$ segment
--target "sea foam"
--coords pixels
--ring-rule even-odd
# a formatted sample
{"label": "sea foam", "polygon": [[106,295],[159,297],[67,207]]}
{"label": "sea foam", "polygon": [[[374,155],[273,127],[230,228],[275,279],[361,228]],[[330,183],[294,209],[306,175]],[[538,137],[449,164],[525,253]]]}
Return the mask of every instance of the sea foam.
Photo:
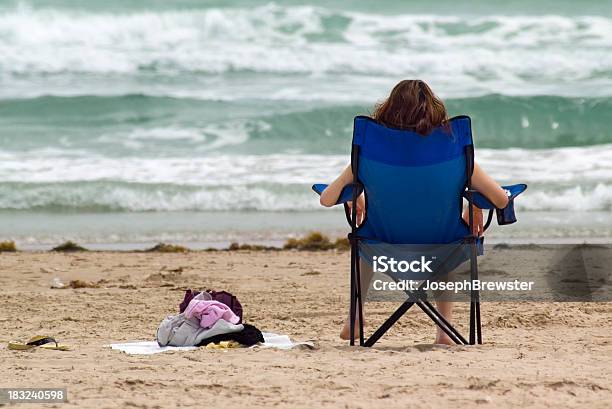
{"label": "sea foam", "polygon": [[43,76],[70,73],[85,73],[95,75],[126,75],[147,77],[152,74],[176,76],[188,73],[207,75],[241,72],[316,75],[329,74],[404,77],[419,76],[439,85],[461,83],[465,90],[484,88],[519,93],[533,86],[540,87],[570,78],[586,86],[603,85],[610,91],[609,74],[612,70],[612,54],[607,52],[612,39],[612,18],[591,16],[489,16],[471,17],[403,14],[391,15],[346,12],[311,6],[283,6],[272,4],[251,8],[223,8],[183,11],[137,11],[118,14],[18,7],[0,14],[0,76],[38,75]]}
{"label": "sea foam", "polygon": [[[114,211],[260,210],[280,211],[313,210],[320,208],[315,195],[310,190],[310,184],[317,182],[329,182],[347,165],[346,155],[273,154],[269,155],[211,155],[193,158],[178,157],[150,158],[127,157],[113,158],[90,154],[65,156],[56,150],[30,153],[0,152],[0,209],[69,209],[75,211],[97,210]],[[609,211],[612,207],[612,144],[590,147],[580,147],[533,150],[518,149],[500,150],[481,149],[477,151],[477,161],[495,178],[502,183],[528,183],[530,187],[517,203],[518,208],[525,210]]]}

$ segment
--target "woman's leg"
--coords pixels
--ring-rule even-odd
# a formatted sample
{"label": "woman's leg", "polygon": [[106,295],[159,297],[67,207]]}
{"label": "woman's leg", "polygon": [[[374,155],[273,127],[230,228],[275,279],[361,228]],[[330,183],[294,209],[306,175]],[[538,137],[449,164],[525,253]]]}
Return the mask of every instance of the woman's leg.
{"label": "woman's leg", "polygon": [[[350,321],[350,317],[345,320],[345,322],[340,333],[340,338],[344,340],[349,340],[350,338],[350,327],[349,323]],[[359,338],[359,308],[358,306],[356,310],[355,325],[354,329],[355,339],[358,340]],[[364,323],[365,321],[365,316],[364,318]]]}
{"label": "woman's leg", "polygon": [[[452,318],[452,302],[446,301],[436,301],[437,309],[446,320],[450,323]],[[454,345],[454,341],[443,331],[436,324],[437,332],[435,344],[439,344]]]}
{"label": "woman's leg", "polygon": [[[362,310],[365,298],[366,299],[370,283],[372,279],[373,274],[372,267],[362,260],[360,260],[361,285],[362,303]],[[350,317],[346,319],[346,320],[340,333],[340,338],[344,340],[350,340]],[[356,311],[354,332],[355,336],[355,340],[359,338],[359,308],[357,305]],[[365,314],[364,316],[364,323],[365,321]]]}
{"label": "woman's leg", "polygon": [[[452,299],[452,294],[447,291],[436,291],[434,294],[437,308],[440,313],[448,322],[452,324],[452,312],[453,302],[444,300]],[[439,281],[447,282],[451,282],[456,280],[457,275],[462,275],[469,274],[469,266],[467,263],[463,263],[444,277],[440,277]],[[455,342],[443,331],[436,324],[436,331],[437,329],[435,344],[455,345]]]}

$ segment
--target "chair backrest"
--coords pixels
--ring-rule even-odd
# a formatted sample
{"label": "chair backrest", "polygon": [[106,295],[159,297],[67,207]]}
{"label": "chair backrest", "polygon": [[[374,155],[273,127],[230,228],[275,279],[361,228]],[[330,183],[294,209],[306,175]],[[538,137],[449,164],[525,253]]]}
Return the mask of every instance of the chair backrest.
{"label": "chair backrest", "polygon": [[353,170],[366,191],[366,219],[356,232],[359,237],[396,244],[443,244],[456,242],[469,234],[469,229],[461,217],[462,193],[467,183],[468,165],[471,171],[473,148],[470,117],[464,116],[452,118],[446,126],[436,128],[426,137],[414,132],[384,127],[368,117],[358,115],[354,122],[353,145]]}

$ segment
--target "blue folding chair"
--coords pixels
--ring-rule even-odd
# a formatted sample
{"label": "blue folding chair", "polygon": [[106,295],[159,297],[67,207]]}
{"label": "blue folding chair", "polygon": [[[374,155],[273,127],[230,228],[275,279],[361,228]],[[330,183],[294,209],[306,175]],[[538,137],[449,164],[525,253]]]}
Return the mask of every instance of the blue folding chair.
{"label": "blue folding chair", "polygon": [[[483,238],[472,235],[472,205],[489,210],[484,230],[488,228],[492,220],[493,210],[497,210],[497,220],[500,225],[516,222],[513,200],[528,187],[523,184],[504,186],[510,199],[507,208],[498,209],[484,196],[472,189],[471,180],[474,164],[474,151],[470,119],[467,115],[454,117],[445,125],[437,128],[425,137],[414,132],[386,127],[365,116],[357,116],[354,121],[351,161],[353,184],[345,186],[336,204],[344,204],[345,213],[352,230],[348,235],[351,246],[351,267],[350,346],[355,344],[354,327],[357,310],[359,314],[359,345],[370,347],[406,312],[416,303],[456,344],[482,344],[480,309],[480,295],[478,291],[471,290],[469,342],[444,318],[426,298],[408,299],[365,341],[364,337],[362,305],[360,261],[366,247],[376,243],[384,243],[419,248],[424,245],[457,246],[458,251],[468,249],[465,258],[453,261],[453,267],[466,260],[470,260],[470,281],[478,280],[477,256],[483,252]],[[355,201],[364,190],[366,202],[365,220],[357,227],[356,206],[349,211],[348,201]],[[462,216],[463,197],[469,201],[469,223],[465,223]],[[326,184],[316,184],[311,188],[319,194],[326,188]]]}

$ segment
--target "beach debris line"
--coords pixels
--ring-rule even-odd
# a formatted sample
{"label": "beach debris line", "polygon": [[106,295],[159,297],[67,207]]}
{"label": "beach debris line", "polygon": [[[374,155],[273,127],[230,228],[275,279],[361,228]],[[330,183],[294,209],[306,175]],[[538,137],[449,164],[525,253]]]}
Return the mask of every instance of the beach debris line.
{"label": "beach debris line", "polygon": [[62,244],[53,248],[51,251],[58,252],[79,252],[90,251],[74,242],[69,240]]}
{"label": "beach debris line", "polygon": [[254,244],[240,244],[236,242],[234,242],[230,244],[230,246],[226,249],[230,251],[245,250],[256,251],[275,250],[279,250],[279,248],[271,246],[267,246]]}
{"label": "beach debris line", "polygon": [[190,249],[184,246],[164,243],[158,243],[158,244],[144,251],[148,252],[152,252],[173,253],[185,253],[190,251]]}
{"label": "beach debris line", "polygon": [[286,250],[308,250],[312,251],[321,250],[329,250],[333,249],[340,250],[347,250],[350,246],[347,238],[337,238],[334,243],[325,235],[319,232],[312,232],[302,238],[290,238],[282,248]]}
{"label": "beach debris line", "polygon": [[16,246],[14,241],[3,241],[1,242],[0,243],[0,252],[16,252],[17,250]]}
{"label": "beach debris line", "polygon": [[[350,250],[350,244],[347,238],[343,237],[338,238],[332,241],[329,237],[315,230],[300,238],[289,238],[282,247],[271,246],[259,244],[253,244],[233,242],[226,248],[208,248],[201,250],[206,252],[227,251],[267,251],[290,250],[318,251],[337,250]],[[138,251],[156,253],[186,253],[196,251],[185,246],[160,242],[152,247]],[[72,241],[66,241],[66,242],[51,249],[52,252],[88,252],[90,250]],[[5,242],[0,242],[0,252],[7,251],[13,252],[17,250],[13,241],[7,241]]]}
{"label": "beach debris line", "polygon": [[[290,250],[320,251],[335,250],[347,250],[351,248],[347,238],[338,238],[334,241],[320,232],[314,231],[301,238],[289,238],[285,243],[282,248],[256,244],[240,244],[234,241],[225,251],[239,251],[243,250],[248,251],[267,251]],[[214,249],[207,249],[207,251],[214,251]]]}

